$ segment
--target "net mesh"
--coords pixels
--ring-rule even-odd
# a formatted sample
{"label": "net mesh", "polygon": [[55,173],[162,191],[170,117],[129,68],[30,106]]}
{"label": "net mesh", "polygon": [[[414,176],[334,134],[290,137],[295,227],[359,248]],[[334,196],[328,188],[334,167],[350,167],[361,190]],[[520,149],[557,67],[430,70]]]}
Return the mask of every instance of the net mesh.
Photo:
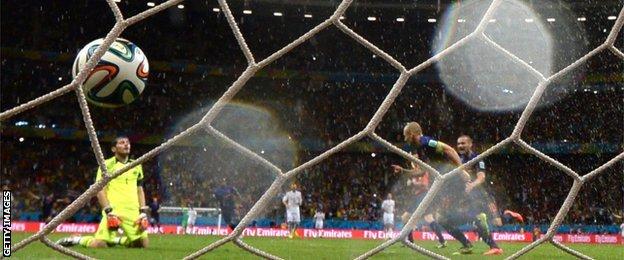
{"label": "net mesh", "polygon": [[[624,61],[624,54],[613,45],[624,23],[624,7],[620,12],[605,42],[571,64],[549,77],[545,77],[526,62],[491,40],[484,32],[493,13],[504,0],[493,0],[474,31],[439,53],[411,69],[407,69],[404,65],[341,22],[340,18],[351,4],[353,0],[343,0],[331,16],[289,44],[259,62],[256,61],[246,42],[226,1],[217,0],[248,63],[246,69],[218,100],[199,122],[166,141],[116,172],[107,172],[101,147],[97,137],[83,90],[80,86],[114,40],[128,27],[146,18],[183,1],[181,0],[170,0],[129,18],[124,17],[114,0],[106,0],[117,21],[94,54],[70,84],[21,105],[0,113],[0,122],[75,90],[93,151],[104,177],[89,188],[38,232],[14,245],[13,250],[18,251],[36,240],[59,252],[69,256],[84,259],[90,259],[89,257],[55,244],[46,237],[50,232],[84,205],[113,178],[163,152],[186,136],[201,131],[216,137],[245,156],[274,170],[277,177],[266,191],[230,234],[187,256],[187,260],[196,258],[230,242],[257,256],[272,259],[280,258],[244,243],[241,238],[243,229],[269,204],[269,200],[277,194],[284,183],[306,169],[317,164],[333,154],[366,137],[371,138],[389,150],[429,170],[434,177],[433,185],[421,203],[398,235],[361,255],[357,259],[369,258],[396,243],[402,243],[426,256],[441,259],[448,259],[405,240],[406,236],[416,225],[417,220],[423,216],[425,210],[448,179],[507,145],[514,143],[536,156],[561,170],[574,180],[573,184],[565,200],[544,236],[511,255],[509,259],[518,258],[541,244],[548,241],[561,250],[579,258],[592,259],[552,239],[557,229],[570,209],[582,186],[624,158],[624,153],[619,154],[605,164],[582,176],[573,170],[554,159],[544,154],[523,141],[521,135],[526,124],[536,107],[544,91],[549,85],[600,52],[609,51]],[[381,105],[364,129],[325,152],[297,167],[286,172],[252,151],[230,139],[212,127],[211,123],[224,107],[255,73],[323,30],[332,25],[383,59],[399,71],[400,75]],[[443,58],[470,41],[482,41],[504,54],[509,59],[523,67],[539,78],[539,83],[510,136],[491,147],[475,158],[447,174],[442,175],[430,166],[393,145],[376,134],[375,130],[409,78]]]}

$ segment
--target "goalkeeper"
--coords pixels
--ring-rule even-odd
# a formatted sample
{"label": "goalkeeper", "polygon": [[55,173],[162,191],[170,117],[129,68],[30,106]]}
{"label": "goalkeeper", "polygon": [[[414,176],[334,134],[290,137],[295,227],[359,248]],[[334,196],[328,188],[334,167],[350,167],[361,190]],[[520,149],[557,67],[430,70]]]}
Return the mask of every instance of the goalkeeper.
{"label": "goalkeeper", "polygon": [[[147,229],[149,225],[147,214],[149,208],[145,203],[145,197],[142,185],[144,175],[141,164],[131,169],[111,180],[97,195],[98,202],[102,208],[102,219],[94,236],[74,236],[61,239],[57,243],[63,246],[73,246],[79,244],[85,247],[98,248],[119,245],[130,247],[148,247],[149,242]],[[115,155],[105,161],[108,173],[113,173],[132,161],[129,157],[131,146],[128,137],[123,136],[115,138],[111,150]],[[102,171],[98,168],[96,181],[102,180]]]}

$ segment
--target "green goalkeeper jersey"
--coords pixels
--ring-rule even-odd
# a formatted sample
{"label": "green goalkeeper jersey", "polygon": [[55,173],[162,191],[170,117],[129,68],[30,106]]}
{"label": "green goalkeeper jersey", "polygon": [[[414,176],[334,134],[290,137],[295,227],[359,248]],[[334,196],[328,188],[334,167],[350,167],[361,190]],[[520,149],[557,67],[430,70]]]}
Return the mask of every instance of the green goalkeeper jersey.
{"label": "green goalkeeper jersey", "polygon": [[[138,165],[113,179],[105,186],[104,190],[111,206],[116,211],[139,211],[138,186],[138,182],[142,180],[144,175],[143,174],[142,165]],[[125,163],[119,162],[115,156],[106,160],[106,167],[109,174],[115,173],[115,171],[124,167]],[[96,182],[102,178],[102,172],[100,168],[98,168],[96,179]],[[128,160],[128,163],[133,160]]]}

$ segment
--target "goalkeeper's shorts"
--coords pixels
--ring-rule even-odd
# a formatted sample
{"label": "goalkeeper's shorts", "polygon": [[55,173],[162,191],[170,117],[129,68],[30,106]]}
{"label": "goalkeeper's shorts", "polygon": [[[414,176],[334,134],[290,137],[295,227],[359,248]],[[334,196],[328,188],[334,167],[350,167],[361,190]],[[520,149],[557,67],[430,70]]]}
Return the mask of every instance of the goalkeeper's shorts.
{"label": "goalkeeper's shorts", "polygon": [[[120,227],[123,231],[123,236],[126,236],[128,239],[128,243],[133,242],[139,239],[147,238],[148,234],[147,230],[142,230],[137,223],[135,223],[139,216],[139,211],[122,211],[124,210],[118,211],[116,210],[112,213],[116,215],[121,219],[121,223]],[[108,227],[106,214],[102,213],[102,219],[95,234],[95,239],[103,240],[108,243],[113,243],[115,238],[120,234],[115,230],[110,230]]]}

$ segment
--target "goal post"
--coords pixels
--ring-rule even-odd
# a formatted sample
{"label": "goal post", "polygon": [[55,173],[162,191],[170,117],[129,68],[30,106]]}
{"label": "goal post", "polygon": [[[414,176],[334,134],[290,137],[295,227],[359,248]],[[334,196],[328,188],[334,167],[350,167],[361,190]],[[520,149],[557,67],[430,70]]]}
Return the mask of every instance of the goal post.
{"label": "goal post", "polygon": [[[217,234],[220,234],[222,222],[222,212],[220,208],[211,208],[193,207],[193,209],[199,214],[197,215],[206,214],[217,214]],[[158,212],[161,213],[183,213],[188,207],[165,206],[164,206],[163,206],[159,208]]]}

